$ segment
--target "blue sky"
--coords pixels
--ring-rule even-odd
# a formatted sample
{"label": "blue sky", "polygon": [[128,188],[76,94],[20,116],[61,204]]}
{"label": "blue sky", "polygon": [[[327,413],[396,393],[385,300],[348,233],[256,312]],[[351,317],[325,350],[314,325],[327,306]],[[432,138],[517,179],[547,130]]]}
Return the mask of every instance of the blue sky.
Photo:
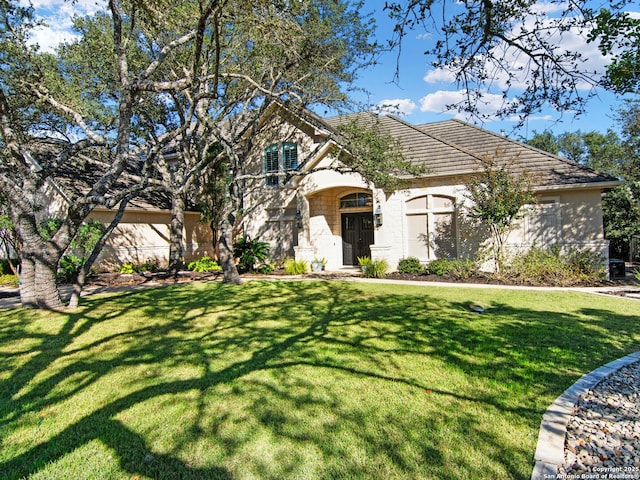
{"label": "blue sky", "polygon": [[[459,89],[446,73],[432,68],[429,59],[423,52],[432,46],[433,37],[423,29],[411,32],[405,39],[400,57],[399,81],[393,82],[396,70],[397,52],[384,55],[378,65],[362,75],[361,82],[362,86],[372,93],[368,100],[373,104],[389,103],[399,106],[406,113],[400,117],[411,123],[423,123],[443,120],[455,117],[457,112],[447,112],[444,107],[459,97]],[[602,90],[588,104],[587,113],[577,117],[570,112],[562,114],[550,109],[530,117],[522,128],[513,131],[517,124],[516,119],[503,121],[491,119],[480,126],[496,132],[503,130],[514,137],[531,137],[534,131],[541,132],[548,128],[556,133],[579,130],[586,131],[594,130],[604,132],[608,128],[615,128],[612,116],[622,101],[615,96]],[[587,44],[584,39],[576,35],[570,35],[561,42],[567,48],[576,48],[588,58],[587,67],[601,71],[606,61],[592,44]],[[377,0],[366,0],[364,12],[374,12],[378,27],[378,39],[390,38],[393,26],[383,9],[384,2]],[[541,8],[553,8],[550,4],[540,2]],[[461,119],[476,122],[463,116],[456,116]],[[489,104],[487,111],[492,110]]]}
{"label": "blue sky", "polygon": [[[400,57],[398,81],[394,82],[396,70],[397,51],[384,55],[375,67],[361,73],[358,86],[370,91],[369,96],[361,96],[359,100],[375,105],[384,104],[399,105],[402,119],[414,124],[445,120],[455,117],[455,112],[447,112],[444,106],[460,96],[459,90],[445,72],[433,69],[424,53],[435,39],[425,30],[417,30],[406,36]],[[523,127],[514,131],[517,121],[491,119],[481,125],[496,132],[503,130],[515,138],[529,138],[534,131],[541,132],[548,128],[556,133],[579,130],[586,131],[604,131],[613,126],[612,115],[621,103],[618,98],[601,90],[590,102],[586,114],[576,117],[570,113],[561,114],[550,109],[530,117]],[[31,0],[37,12],[48,20],[49,28],[38,31],[34,39],[42,48],[51,49],[62,40],[70,38],[71,14],[76,13],[93,14],[104,4],[104,0],[78,0],[74,2],[59,0]],[[377,39],[382,42],[391,37],[393,25],[383,10],[384,2],[380,0],[365,0],[364,13],[373,13],[378,26]],[[594,69],[601,69],[605,61],[593,45],[587,45],[582,38],[574,36],[563,39],[562,44],[568,48],[576,48],[583,52]],[[539,2],[541,8],[552,8],[550,4]],[[457,117],[465,120],[474,121],[462,116]],[[489,104],[487,112],[493,108]],[[26,0],[19,1],[26,4]]]}

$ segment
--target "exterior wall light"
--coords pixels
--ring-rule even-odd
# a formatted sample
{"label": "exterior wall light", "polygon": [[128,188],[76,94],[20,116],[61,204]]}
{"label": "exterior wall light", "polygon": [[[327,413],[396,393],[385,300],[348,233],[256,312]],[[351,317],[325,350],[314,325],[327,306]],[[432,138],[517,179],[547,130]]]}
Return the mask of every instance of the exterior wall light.
{"label": "exterior wall light", "polygon": [[383,218],[381,209],[380,205],[378,205],[374,213],[374,223],[376,227],[381,227],[383,223]]}
{"label": "exterior wall light", "polygon": [[301,229],[303,228],[302,216],[300,210],[297,210],[295,217],[296,228]]}

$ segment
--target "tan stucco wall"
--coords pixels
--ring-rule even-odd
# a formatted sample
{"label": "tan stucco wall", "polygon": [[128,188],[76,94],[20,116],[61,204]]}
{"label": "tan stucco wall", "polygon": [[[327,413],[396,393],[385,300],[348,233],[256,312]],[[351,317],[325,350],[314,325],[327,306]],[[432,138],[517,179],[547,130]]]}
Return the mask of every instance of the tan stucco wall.
{"label": "tan stucco wall", "polygon": [[[488,235],[485,229],[471,223],[464,214],[467,202],[464,185],[467,179],[463,175],[428,177],[414,181],[408,188],[388,194],[367,183],[358,174],[343,174],[329,169],[335,160],[330,154],[323,156],[310,167],[319,171],[292,179],[287,183],[276,188],[265,186],[265,179],[261,178],[264,148],[271,144],[286,141],[297,143],[300,164],[313,157],[314,152],[323,151],[327,141],[308,125],[294,126],[275,115],[263,128],[262,132],[253,138],[253,148],[246,174],[257,177],[245,181],[241,188],[244,193],[244,233],[253,238],[268,239],[272,244],[272,250],[281,253],[295,251],[296,259],[326,258],[329,270],[343,266],[340,197],[359,191],[370,191],[373,196],[373,211],[380,207],[384,223],[374,230],[374,243],[371,247],[372,258],[385,258],[394,270],[399,260],[410,255],[410,246],[407,213],[418,215],[414,211],[408,212],[407,201],[420,196],[451,197],[455,205],[455,245],[458,257],[474,258],[480,249],[488,245]],[[606,256],[608,244],[603,238],[601,196],[599,188],[583,189],[565,187],[537,192],[543,202],[554,202],[553,207],[543,206],[545,216],[538,213],[526,215],[515,227],[509,239],[509,247],[513,252],[536,245],[555,243],[563,249],[587,248]],[[549,221],[551,207],[558,230],[533,233]],[[442,218],[446,213],[426,208],[424,215]],[[302,228],[292,228],[297,210],[302,214]],[[434,247],[422,260],[432,260],[438,253]],[[414,240],[412,249],[418,248]]]}
{"label": "tan stucco wall", "polygon": [[[106,246],[97,263],[97,268],[105,270],[111,270],[129,262],[136,263],[143,263],[150,259],[155,259],[162,266],[166,266],[168,262],[169,248],[169,225],[171,216],[169,211],[153,211],[131,210],[126,212],[107,242]],[[200,223],[200,214],[196,212],[185,212],[184,242],[185,252],[185,263],[206,255],[213,256],[212,237],[211,230],[208,225]],[[107,224],[112,220],[114,213],[106,210],[96,210],[88,217]]]}

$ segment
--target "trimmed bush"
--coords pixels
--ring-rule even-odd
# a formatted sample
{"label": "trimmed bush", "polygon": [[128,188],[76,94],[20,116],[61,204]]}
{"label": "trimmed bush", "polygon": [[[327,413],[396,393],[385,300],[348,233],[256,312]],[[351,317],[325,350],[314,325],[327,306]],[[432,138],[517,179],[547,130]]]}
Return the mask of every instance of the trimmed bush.
{"label": "trimmed bush", "polygon": [[418,274],[424,272],[425,268],[417,257],[408,257],[400,260],[397,269],[399,273],[406,274]]}
{"label": "trimmed bush", "polygon": [[441,276],[448,276],[457,279],[466,279],[478,274],[478,265],[472,259],[447,259],[443,258],[434,260],[429,263],[426,268],[426,273],[429,274]]}
{"label": "trimmed bush", "polygon": [[426,273],[429,274],[441,276],[445,276],[449,274],[452,268],[452,261],[444,258],[438,259],[429,262],[426,268]]}

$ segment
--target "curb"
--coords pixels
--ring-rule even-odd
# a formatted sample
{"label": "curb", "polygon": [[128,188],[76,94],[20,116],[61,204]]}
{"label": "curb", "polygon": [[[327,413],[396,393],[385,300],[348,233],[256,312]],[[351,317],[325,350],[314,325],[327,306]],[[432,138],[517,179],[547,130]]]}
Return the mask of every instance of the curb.
{"label": "curb", "polygon": [[541,423],[535,455],[535,465],[530,480],[548,480],[558,478],[558,467],[564,464],[565,439],[567,426],[576,404],[580,397],[602,380],[623,367],[640,360],[640,351],[610,362],[599,368],[585,375],[560,395],[545,412]]}

